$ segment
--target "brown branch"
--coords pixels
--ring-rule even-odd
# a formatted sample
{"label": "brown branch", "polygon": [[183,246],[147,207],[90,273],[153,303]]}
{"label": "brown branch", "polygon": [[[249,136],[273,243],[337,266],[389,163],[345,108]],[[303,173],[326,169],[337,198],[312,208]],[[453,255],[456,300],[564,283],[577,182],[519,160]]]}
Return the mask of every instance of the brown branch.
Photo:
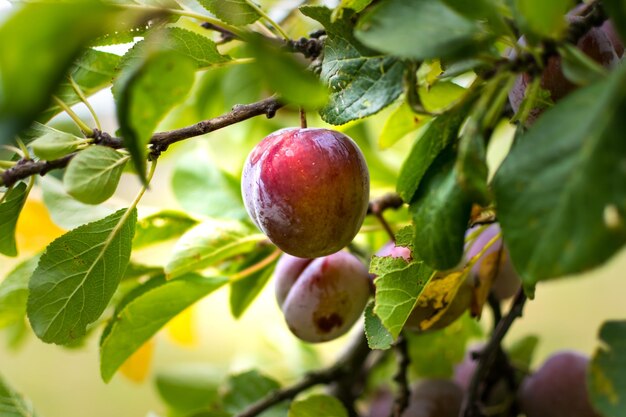
{"label": "brown branch", "polygon": [[400,335],[395,346],[397,354],[397,362],[398,364],[397,371],[394,377],[394,381],[398,384],[398,392],[391,415],[391,417],[401,417],[403,413],[409,405],[410,396],[410,392],[408,378],[407,376],[410,363],[410,358],[408,354],[408,348],[407,341],[404,335]]}
{"label": "brown branch", "polygon": [[527,298],[522,288],[520,288],[507,315],[499,322],[490,339],[480,354],[479,362],[471,380],[461,413],[461,417],[483,417],[479,406],[484,383],[493,367],[499,355],[503,354],[501,346],[501,343],[515,319],[522,316],[523,309]]}
{"label": "brown branch", "polygon": [[[214,118],[199,122],[193,125],[170,131],[155,133],[151,139],[151,154],[153,158],[157,157],[172,144],[190,138],[206,134],[260,115],[264,115],[269,118],[273,117],[278,109],[284,106],[277,98],[271,97],[254,103],[236,106],[229,112]],[[65,167],[77,153],[73,153],[59,159],[50,161],[36,161],[29,159],[21,159],[17,164],[0,175],[0,184],[9,187],[18,181],[37,174],[44,175],[51,170]],[[105,146],[117,149],[123,147],[123,139],[110,136],[105,132],[95,130],[93,136],[94,142],[98,145]]]}
{"label": "brown branch", "polygon": [[371,351],[367,345],[367,342],[363,331],[360,331],[344,353],[340,357],[335,364],[325,369],[306,374],[300,381],[288,387],[271,392],[270,394],[253,404],[234,417],[253,417],[258,415],[269,408],[283,401],[292,399],[300,393],[316,385],[335,383],[339,383],[347,377],[355,374],[360,375],[359,371]]}
{"label": "brown branch", "polygon": [[403,206],[404,202],[401,197],[397,194],[393,193],[389,193],[370,201],[368,205],[367,215],[381,213],[387,209],[397,209]]}

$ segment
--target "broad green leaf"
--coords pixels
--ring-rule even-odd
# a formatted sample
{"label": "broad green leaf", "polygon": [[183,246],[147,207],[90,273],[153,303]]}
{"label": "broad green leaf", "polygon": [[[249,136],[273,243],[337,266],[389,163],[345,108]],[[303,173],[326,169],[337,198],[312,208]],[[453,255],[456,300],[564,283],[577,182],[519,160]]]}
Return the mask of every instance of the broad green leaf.
{"label": "broad green leaf", "polygon": [[348,417],[348,413],[342,403],[337,398],[328,395],[316,394],[317,395],[312,395],[302,400],[295,401],[290,405],[288,417],[318,417],[322,416],[327,417]]}
{"label": "broad green leaf", "polygon": [[386,150],[408,134],[418,129],[426,124],[431,118],[425,115],[421,115],[414,113],[404,100],[401,105],[394,110],[385,123],[379,137],[379,147]]}
{"label": "broad green leaf", "polygon": [[[230,292],[229,303],[232,316],[236,318],[240,318],[246,310],[259,294],[265,286],[271,277],[276,263],[272,262],[263,268],[244,278],[231,283],[230,288]],[[242,270],[263,261],[273,254],[272,247],[269,250],[260,252],[246,262],[244,262],[238,270]]]}
{"label": "broad green leaf", "polygon": [[442,0],[442,2],[460,14],[470,19],[480,21],[487,21],[491,30],[496,33],[509,35],[510,31],[504,18],[511,17],[511,13],[504,4],[502,0],[477,0],[470,2],[463,0]]}
{"label": "broad green leaf", "polygon": [[531,34],[535,35],[539,38],[559,38],[563,33],[568,24],[564,16],[575,3],[571,0],[554,0],[546,3],[539,0],[515,0],[515,4],[518,14],[518,20],[523,30],[527,31]]}
{"label": "broad green leaf", "polygon": [[192,149],[177,160],[172,177],[172,187],[175,197],[185,210],[210,217],[229,218],[242,220],[247,218],[247,214],[241,198],[241,189],[238,181],[217,167],[216,163],[208,157],[206,148],[200,146]]}
{"label": "broad green leaf", "polygon": [[449,111],[437,117],[428,125],[427,129],[417,140],[413,146],[407,158],[404,162],[401,169],[398,180],[397,187],[398,192],[405,202],[410,202],[417,191],[423,176],[427,171],[433,162],[445,148],[456,140],[461,126],[467,114],[466,109],[458,108]]}
{"label": "broad green leaf", "polygon": [[166,210],[148,216],[141,219],[137,222],[133,243],[133,249],[137,249],[178,237],[190,228],[197,224],[198,221],[190,217],[185,213],[171,210]]}
{"label": "broad green leaf", "polygon": [[[271,392],[280,388],[279,383],[255,370],[245,372],[231,376],[227,382],[226,387],[226,391],[223,397],[223,403],[225,410],[235,415],[241,412],[248,406],[266,396]],[[287,410],[286,404],[281,403],[260,414],[261,417],[285,417]]]}
{"label": "broad green leaf", "polygon": [[[123,280],[130,280],[138,278],[147,277],[153,278],[159,275],[164,275],[163,268],[158,266],[153,266],[136,263],[131,261],[128,265],[124,275]],[[134,250],[134,243],[133,248]]]}
{"label": "broad green leaf", "polygon": [[355,31],[356,38],[368,47],[400,57],[421,60],[436,58],[456,58],[465,57],[478,50],[490,35],[480,27],[479,23],[466,18],[449,7],[440,0],[387,0],[379,3],[368,11],[360,18]]}
{"label": "broad green leaf", "polygon": [[26,310],[26,305],[28,294],[28,282],[36,267],[39,260],[39,255],[22,262],[5,277],[0,283],[0,328],[6,327],[20,321],[24,321]]}
{"label": "broad green leaf", "polygon": [[434,271],[422,262],[415,262],[408,263],[401,258],[381,257],[374,257],[370,266],[370,272],[379,276],[374,281],[376,289],[374,312],[394,339],[397,338],[403,326],[414,307],[417,299],[430,279]]}
{"label": "broad green leaf", "polygon": [[531,290],[538,281],[586,271],[599,265],[608,259],[626,243],[626,173],[622,168],[626,145],[621,133],[626,127],[623,115],[626,110],[626,65],[621,65],[607,80],[576,91],[545,112],[525,134],[517,138],[514,146],[498,171],[493,182],[499,219],[511,258],[527,289]]}
{"label": "broad green leaf", "polygon": [[626,39],[626,8],[622,0],[603,0],[602,5],[603,9],[605,9],[609,16],[615,28],[619,35],[622,40]]}
{"label": "broad green leaf", "polygon": [[172,27],[164,30],[166,38],[166,47],[181,53],[194,61],[199,68],[206,67],[210,67],[211,65],[223,63],[232,59],[230,57],[220,54],[215,43],[209,38],[200,34],[178,27]]}
{"label": "broad green leaf", "polygon": [[247,40],[250,46],[249,53],[256,59],[254,64],[271,90],[277,93],[285,101],[312,109],[317,109],[328,102],[328,90],[313,73],[307,69],[303,63],[297,60],[293,54],[284,51],[260,36],[250,36]]}
{"label": "broad green leaf", "polygon": [[365,332],[370,349],[376,349],[385,350],[390,348],[394,342],[393,337],[384,326],[379,318],[373,313],[374,303],[372,300],[366,307],[364,315],[364,324]]}
{"label": "broad green leaf", "polygon": [[79,202],[68,194],[63,186],[63,183],[52,176],[47,175],[39,179],[39,183],[43,196],[43,201],[49,212],[51,218],[55,224],[66,230],[71,230],[84,224],[96,221],[112,214],[115,210],[104,205],[89,205]]}
{"label": "broad green leaf", "polygon": [[178,279],[166,282],[143,293],[130,301],[119,311],[115,315],[106,334],[102,339],[100,352],[101,364],[101,376],[105,382],[109,382],[117,370],[131,354],[138,349],[169,321],[185,309],[220,287],[228,281],[224,278],[218,277],[207,278],[196,274],[190,274]]}
{"label": "broad green leaf", "polygon": [[82,203],[91,204],[99,204],[110,198],[116,190],[128,158],[115,150],[104,146],[91,146],[80,152],[70,161],[63,178],[64,187],[67,193]]}
{"label": "broad green leaf", "polygon": [[463,317],[443,329],[421,333],[406,332],[409,356],[411,360],[411,369],[415,376],[422,378],[450,378],[453,374],[455,364],[463,360],[469,340],[482,337],[482,331],[480,325],[466,313]]}
{"label": "broad green leaf", "polygon": [[3,22],[0,28],[0,92],[0,144],[9,142],[35,119],[51,103],[51,96],[81,51],[89,41],[107,32],[116,30],[131,22],[137,22],[138,13],[131,16],[117,8],[95,1],[82,0],[62,3],[25,3],[14,9]]}
{"label": "broad green leaf", "polygon": [[327,30],[327,38],[325,42],[321,74],[321,79],[331,87],[330,102],[319,112],[326,122],[337,125],[372,115],[389,105],[401,94],[404,65],[400,60],[382,55],[366,47],[354,38],[352,20],[354,13],[350,10],[345,10],[341,18],[331,23],[331,11],[324,7],[306,7],[299,9],[306,15],[320,22]]}
{"label": "broad green leaf", "polygon": [[221,20],[230,24],[240,26],[253,23],[261,17],[256,10],[252,7],[244,0],[198,0],[201,5]]}
{"label": "broad green leaf", "polygon": [[31,403],[12,388],[8,384],[0,374],[0,414],[3,417],[37,417],[38,415],[34,410]]}
{"label": "broad green leaf", "polygon": [[419,258],[432,268],[439,270],[444,270],[456,267],[461,260],[463,254],[465,233],[470,214],[472,201],[459,185],[455,165],[455,156],[452,150],[448,149],[441,154],[432,164],[424,176],[415,196],[410,204],[409,211],[411,212],[416,232],[414,238],[414,250]]}
{"label": "broad green leaf", "polygon": [[84,143],[84,140],[69,133],[65,132],[40,124],[36,124],[36,129],[41,132],[41,136],[38,136],[34,141],[29,142],[34,154],[39,158],[45,160],[54,160],[66,155],[77,150],[80,145]]}
{"label": "broad green leaf", "polygon": [[87,326],[97,320],[105,309],[118,286],[129,261],[136,220],[136,210],[122,209],[101,220],[78,227],[52,242],[42,256],[29,284],[30,293],[28,298],[27,313],[34,332],[42,340],[47,343],[68,344],[86,334]]}
{"label": "broad green leaf", "polygon": [[261,241],[267,238],[263,235],[252,231],[250,227],[241,222],[233,220],[225,220],[209,219],[192,228],[183,235],[175,245],[165,268],[166,273],[170,279],[192,271],[200,270],[218,263],[236,255],[250,252]]}
{"label": "broad green leaf", "polygon": [[0,205],[0,254],[13,257],[17,255],[17,247],[15,237],[16,226],[19,216],[27,197],[27,187],[25,183],[19,183],[9,190],[4,196],[4,200]]}
{"label": "broad green leaf", "polygon": [[591,362],[587,376],[588,389],[593,406],[604,415],[614,417],[626,417],[626,321],[607,321],[602,326],[599,334],[602,345],[596,351]]}
{"label": "broad green leaf", "polygon": [[214,369],[196,365],[182,367],[179,365],[175,368],[169,369],[158,373],[155,379],[156,387],[160,396],[168,406],[186,415],[192,412],[209,408],[220,402],[219,391],[219,380]]}
{"label": "broad green leaf", "polygon": [[125,147],[129,150],[135,168],[142,181],[146,182],[146,159],[148,152],[147,146],[158,124],[173,107],[185,98],[193,83],[196,66],[192,60],[173,50],[151,51],[138,62],[126,68],[117,80],[114,89],[117,102],[117,115]]}

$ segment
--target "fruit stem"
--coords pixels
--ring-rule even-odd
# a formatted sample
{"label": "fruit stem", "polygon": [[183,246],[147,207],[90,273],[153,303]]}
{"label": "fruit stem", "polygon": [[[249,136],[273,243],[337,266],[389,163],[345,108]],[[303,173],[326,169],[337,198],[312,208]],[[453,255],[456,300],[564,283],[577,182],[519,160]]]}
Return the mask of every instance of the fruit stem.
{"label": "fruit stem", "polygon": [[277,30],[280,35],[287,41],[291,40],[289,37],[279,24],[272,20],[270,16],[254,2],[250,0],[245,0],[246,3],[252,8],[261,16],[273,27]]}
{"label": "fruit stem", "polygon": [[56,96],[53,96],[53,99],[57,105],[63,109],[81,130],[86,136],[93,136],[93,130],[81,120],[79,116],[64,102]]}
{"label": "fruit stem", "polygon": [[299,111],[300,117],[300,127],[303,128],[307,128],[307,123],[306,112],[303,107],[300,107]]}
{"label": "fruit stem", "polygon": [[257,263],[235,274],[230,277],[230,282],[233,283],[245,278],[262,269],[266,267],[276,260],[283,252],[278,248],[265,258]]}

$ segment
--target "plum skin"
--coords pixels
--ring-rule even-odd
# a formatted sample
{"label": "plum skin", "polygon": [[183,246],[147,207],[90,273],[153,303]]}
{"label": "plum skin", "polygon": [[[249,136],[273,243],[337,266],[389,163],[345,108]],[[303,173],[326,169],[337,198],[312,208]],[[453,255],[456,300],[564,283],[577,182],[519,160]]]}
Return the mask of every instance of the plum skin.
{"label": "plum skin", "polygon": [[576,352],[568,351],[561,351],[550,356],[535,373],[527,377],[523,382],[519,392],[520,407],[527,417],[601,417],[592,408],[587,391],[586,376],[589,358]]}
{"label": "plum skin", "polygon": [[241,184],[244,203],[249,215],[260,230],[284,252],[300,258],[317,258],[337,252],[349,244],[359,231],[366,214],[369,200],[369,173],[364,157],[356,144],[348,136],[332,130],[315,128],[288,128],[274,132],[261,141],[250,153],[244,165]]}
{"label": "plum skin", "polygon": [[340,251],[325,257],[314,259],[302,259],[286,254],[282,254],[275,271],[275,287],[277,301],[283,313],[287,324],[292,333],[302,340],[312,343],[325,342],[336,338],[346,333],[361,316],[370,295],[370,284],[368,270],[356,257],[344,251]]}
{"label": "plum skin", "polygon": [[409,405],[406,410],[402,413],[402,417],[458,417],[460,412],[463,398],[463,392],[460,386],[452,381],[444,379],[426,379],[419,382],[412,390]]}

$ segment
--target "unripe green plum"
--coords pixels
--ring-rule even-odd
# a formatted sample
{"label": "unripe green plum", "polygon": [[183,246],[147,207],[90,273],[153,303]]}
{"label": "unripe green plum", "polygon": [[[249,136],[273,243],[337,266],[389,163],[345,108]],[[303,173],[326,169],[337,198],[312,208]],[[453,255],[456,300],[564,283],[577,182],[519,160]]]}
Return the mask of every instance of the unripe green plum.
{"label": "unripe green plum", "polygon": [[[492,278],[493,282],[491,290],[500,301],[509,298],[515,294],[520,287],[521,281],[519,275],[515,270],[511,261],[508,249],[503,244],[501,236],[495,243],[491,245],[472,267],[470,274],[481,282],[485,282],[488,278]],[[475,256],[501,231],[499,224],[495,223],[488,226],[472,241],[467,245],[465,255],[467,262]],[[468,236],[478,229],[473,228],[467,231]],[[499,250],[503,251],[498,255]]]}
{"label": "unripe green plum", "polygon": [[402,415],[402,417],[458,417],[460,412],[463,396],[462,389],[452,381],[443,379],[427,379],[419,382],[412,390],[409,405]]}
{"label": "unripe green plum", "polygon": [[588,364],[588,357],[575,352],[563,351],[555,354],[548,358],[538,370],[523,381],[519,394],[520,407],[527,417],[600,417],[591,406],[587,390],[586,375]]}
{"label": "unripe green plum", "polygon": [[325,257],[314,259],[300,259],[284,253],[277,265],[275,272],[277,301],[284,315],[286,323],[293,334],[305,341],[313,343],[329,341],[345,334],[360,317],[370,296],[370,282],[368,271],[358,258],[344,251],[341,251]]}
{"label": "unripe green plum", "polygon": [[303,258],[315,258],[335,253],[348,245],[359,231],[367,211],[369,196],[369,174],[365,160],[357,145],[346,135],[332,130],[315,128],[288,128],[272,133],[260,142],[249,155],[244,166],[241,185],[244,202],[249,215],[261,231],[275,244],[286,253]]}

